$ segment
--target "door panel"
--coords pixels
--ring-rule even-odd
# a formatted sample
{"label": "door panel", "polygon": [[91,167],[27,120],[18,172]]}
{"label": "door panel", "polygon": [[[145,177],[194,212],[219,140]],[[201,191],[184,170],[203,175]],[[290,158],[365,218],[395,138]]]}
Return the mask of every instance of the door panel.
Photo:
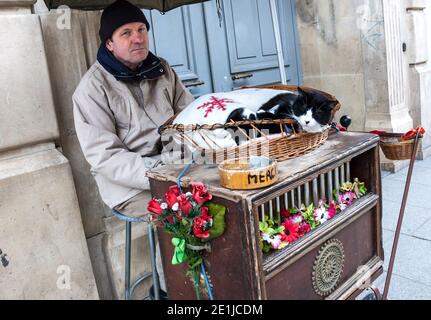
{"label": "door panel", "polygon": [[248,72],[246,71],[272,68],[277,68],[278,63],[275,39],[272,23],[269,0],[225,0],[225,6],[226,28],[228,48],[230,59],[231,73]]}
{"label": "door panel", "polygon": [[150,41],[150,49],[157,55],[167,60],[184,83],[195,96],[199,96],[208,92],[212,92],[212,85],[208,55],[207,43],[204,24],[202,4],[196,4],[194,5],[184,6],[170,11],[164,14],[154,10],[150,11],[146,11],[146,15],[151,18]]}
{"label": "door panel", "polygon": [[[151,22],[150,37],[150,47],[155,54],[167,60],[196,97],[210,92],[227,91],[244,86],[279,83],[280,78],[276,46],[269,0],[222,0],[223,13],[221,27],[219,22],[215,0],[202,3],[181,7],[162,14],[155,10],[145,11]],[[301,84],[301,73],[296,32],[295,0],[278,0],[277,4],[286,74],[290,84]]]}
{"label": "door panel", "polygon": [[[214,1],[208,2],[204,6],[209,49],[212,70],[213,85],[216,91],[226,91],[249,85],[280,83],[280,77],[274,32],[269,0],[222,0],[224,20],[221,29],[218,25],[218,20]],[[277,1],[278,15],[282,40],[282,47],[285,63],[285,68],[289,84],[301,84],[301,71],[299,67],[299,55],[297,49],[295,5],[294,0]]]}

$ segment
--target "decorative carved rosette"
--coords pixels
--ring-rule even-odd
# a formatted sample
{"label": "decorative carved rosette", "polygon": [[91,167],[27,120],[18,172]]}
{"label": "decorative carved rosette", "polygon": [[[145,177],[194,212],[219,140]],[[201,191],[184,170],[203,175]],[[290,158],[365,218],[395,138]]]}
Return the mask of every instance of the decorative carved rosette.
{"label": "decorative carved rosette", "polygon": [[344,249],[340,240],[333,239],[326,242],[320,249],[314,263],[312,275],[312,281],[315,292],[320,296],[325,297],[332,293],[336,288],[343,272],[344,264]]}

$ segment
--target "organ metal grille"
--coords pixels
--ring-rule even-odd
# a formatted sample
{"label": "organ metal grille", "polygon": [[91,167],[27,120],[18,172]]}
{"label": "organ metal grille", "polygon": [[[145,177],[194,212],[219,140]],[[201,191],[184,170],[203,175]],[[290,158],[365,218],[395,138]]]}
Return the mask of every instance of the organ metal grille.
{"label": "organ metal grille", "polygon": [[280,220],[279,214],[282,209],[300,208],[302,204],[307,206],[313,202],[316,207],[320,199],[332,199],[334,190],[338,190],[341,185],[345,182],[351,181],[350,168],[350,162],[347,162],[332,170],[320,175],[314,179],[267,202],[259,206],[258,211],[260,221],[264,221],[265,215],[268,215],[271,220]]}

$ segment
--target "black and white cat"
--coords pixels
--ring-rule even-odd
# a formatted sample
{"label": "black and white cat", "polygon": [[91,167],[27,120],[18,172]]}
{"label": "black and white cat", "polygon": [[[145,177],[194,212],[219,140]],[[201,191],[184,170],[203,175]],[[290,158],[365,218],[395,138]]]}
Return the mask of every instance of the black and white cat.
{"label": "black and white cat", "polygon": [[329,100],[321,95],[305,91],[298,87],[298,92],[293,94],[280,94],[274,97],[259,108],[257,112],[257,119],[281,119],[290,118],[297,121],[305,132],[320,132],[328,128],[332,119],[332,111],[338,102]]}
{"label": "black and white cat", "polygon": [[[314,95],[298,88],[298,92],[282,90],[251,88],[228,92],[207,94],[200,97],[186,107],[174,120],[173,124],[194,125],[223,124],[233,121],[264,119],[278,119],[291,118],[297,121],[305,132],[319,132],[327,128],[331,119],[332,110],[336,103],[318,95]],[[232,132],[222,129],[215,130],[200,130],[200,132],[190,132],[190,138],[201,147],[216,149],[237,146],[238,140],[232,136]]]}

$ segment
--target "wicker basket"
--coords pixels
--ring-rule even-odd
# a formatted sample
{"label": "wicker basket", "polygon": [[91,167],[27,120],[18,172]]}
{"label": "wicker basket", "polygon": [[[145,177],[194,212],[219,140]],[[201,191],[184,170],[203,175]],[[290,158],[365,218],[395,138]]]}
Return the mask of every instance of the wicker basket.
{"label": "wicker basket", "polygon": [[[178,140],[199,152],[202,156],[216,164],[226,160],[250,156],[263,156],[270,157],[278,161],[283,161],[306,154],[322,145],[327,140],[329,133],[329,129],[319,133],[307,133],[303,132],[290,134],[286,134],[283,129],[284,126],[292,126],[296,122],[290,119],[274,120],[269,120],[241,121],[224,124],[206,125],[188,125],[172,124],[175,118],[175,115],[165,123],[160,129],[161,135],[176,136]],[[204,132],[208,130],[235,128],[242,132],[239,126],[251,126],[263,136],[254,139],[255,135],[249,136],[244,132],[247,137],[247,142],[235,147],[227,148],[223,148],[205,149],[196,144],[187,134],[191,132]],[[338,100],[333,96],[318,90],[306,87],[301,87],[302,90],[316,93],[322,95],[329,100],[337,102],[336,106],[333,108],[332,119],[340,107]],[[265,135],[257,128],[261,125],[269,125],[267,124],[280,126],[280,134]],[[265,88],[279,90],[297,91],[299,86],[277,85],[272,85],[268,86],[257,86],[252,88]]]}
{"label": "wicker basket", "polygon": [[[380,135],[380,145],[383,152],[386,157],[390,160],[411,160],[414,148],[415,139],[403,140],[402,138],[403,134],[395,133],[385,133]],[[422,140],[420,136],[418,143],[418,149],[420,148],[420,144]]]}

